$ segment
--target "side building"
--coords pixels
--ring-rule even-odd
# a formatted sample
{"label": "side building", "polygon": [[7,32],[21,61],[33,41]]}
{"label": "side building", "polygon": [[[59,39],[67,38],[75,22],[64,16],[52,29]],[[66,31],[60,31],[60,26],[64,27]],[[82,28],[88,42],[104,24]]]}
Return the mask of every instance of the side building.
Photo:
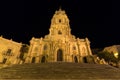
{"label": "side building", "polygon": [[64,10],[58,9],[60,10],[56,11],[51,20],[51,26],[50,24],[49,34],[47,35],[43,38],[42,37],[40,38],[35,38],[33,37],[30,41],[30,45],[28,53],[26,58],[25,63],[36,63],[53,62],[60,62],[58,61],[63,62],[85,62],[86,60],[86,56],[92,56],[90,45],[90,40],[89,42],[88,38],[83,39],[77,38],[73,35],[71,34],[70,23],[69,25],[69,20]]}
{"label": "side building", "polygon": [[1,36],[0,39],[0,63],[3,64],[18,64],[20,60],[19,58],[21,46],[22,46],[22,43],[18,43],[14,41],[7,39],[6,39]]}

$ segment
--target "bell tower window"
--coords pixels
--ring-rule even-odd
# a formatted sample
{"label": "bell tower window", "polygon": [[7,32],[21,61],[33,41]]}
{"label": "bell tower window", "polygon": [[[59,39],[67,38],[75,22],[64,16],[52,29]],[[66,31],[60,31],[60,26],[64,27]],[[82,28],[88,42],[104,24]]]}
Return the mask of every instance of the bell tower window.
{"label": "bell tower window", "polygon": [[59,30],[58,33],[60,35],[63,33]]}
{"label": "bell tower window", "polygon": [[59,23],[61,23],[61,19],[59,19]]}

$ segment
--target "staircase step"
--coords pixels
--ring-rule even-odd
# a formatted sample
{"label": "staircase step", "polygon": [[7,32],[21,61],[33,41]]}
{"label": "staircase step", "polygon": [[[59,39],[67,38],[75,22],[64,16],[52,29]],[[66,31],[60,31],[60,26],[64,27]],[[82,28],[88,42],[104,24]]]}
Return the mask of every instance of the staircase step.
{"label": "staircase step", "polygon": [[113,67],[108,65],[103,64],[99,65],[101,64],[95,64],[75,63],[57,62],[55,63],[40,63],[32,64],[34,63],[30,64],[17,64],[0,69],[0,79],[71,79],[69,80],[76,79],[120,79],[120,69],[118,68]]}

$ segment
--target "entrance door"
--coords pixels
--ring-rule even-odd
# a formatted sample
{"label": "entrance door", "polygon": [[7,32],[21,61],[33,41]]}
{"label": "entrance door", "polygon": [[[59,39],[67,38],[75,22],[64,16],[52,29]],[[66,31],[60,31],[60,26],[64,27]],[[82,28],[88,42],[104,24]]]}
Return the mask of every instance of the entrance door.
{"label": "entrance door", "polygon": [[35,63],[35,57],[32,58],[32,63]]}
{"label": "entrance door", "polygon": [[84,57],[83,58],[84,63],[87,63],[87,59],[88,58]]}
{"label": "entrance door", "polygon": [[45,63],[45,56],[43,56],[41,60],[41,63]]}
{"label": "entrance door", "polygon": [[63,61],[63,53],[61,49],[60,48],[57,52],[57,61]]}
{"label": "entrance door", "polygon": [[74,58],[75,63],[78,63],[78,60],[76,56]]}

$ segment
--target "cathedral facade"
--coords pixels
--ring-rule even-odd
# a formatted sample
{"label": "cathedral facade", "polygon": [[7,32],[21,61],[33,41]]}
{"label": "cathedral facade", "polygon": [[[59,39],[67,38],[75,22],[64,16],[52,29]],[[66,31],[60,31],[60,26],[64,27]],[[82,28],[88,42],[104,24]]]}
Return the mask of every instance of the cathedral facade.
{"label": "cathedral facade", "polygon": [[47,35],[43,38],[42,37],[40,38],[34,38],[34,37],[30,40],[30,44],[29,49],[27,56],[25,60],[25,63],[36,63],[53,62],[84,62],[84,58],[87,56],[92,56],[90,45],[90,40],[89,42],[88,38],[83,39],[77,38],[73,35],[71,34],[71,30],[68,17],[67,16],[64,10],[58,9],[60,10],[56,11],[51,20],[51,26],[50,24],[49,34]]}

